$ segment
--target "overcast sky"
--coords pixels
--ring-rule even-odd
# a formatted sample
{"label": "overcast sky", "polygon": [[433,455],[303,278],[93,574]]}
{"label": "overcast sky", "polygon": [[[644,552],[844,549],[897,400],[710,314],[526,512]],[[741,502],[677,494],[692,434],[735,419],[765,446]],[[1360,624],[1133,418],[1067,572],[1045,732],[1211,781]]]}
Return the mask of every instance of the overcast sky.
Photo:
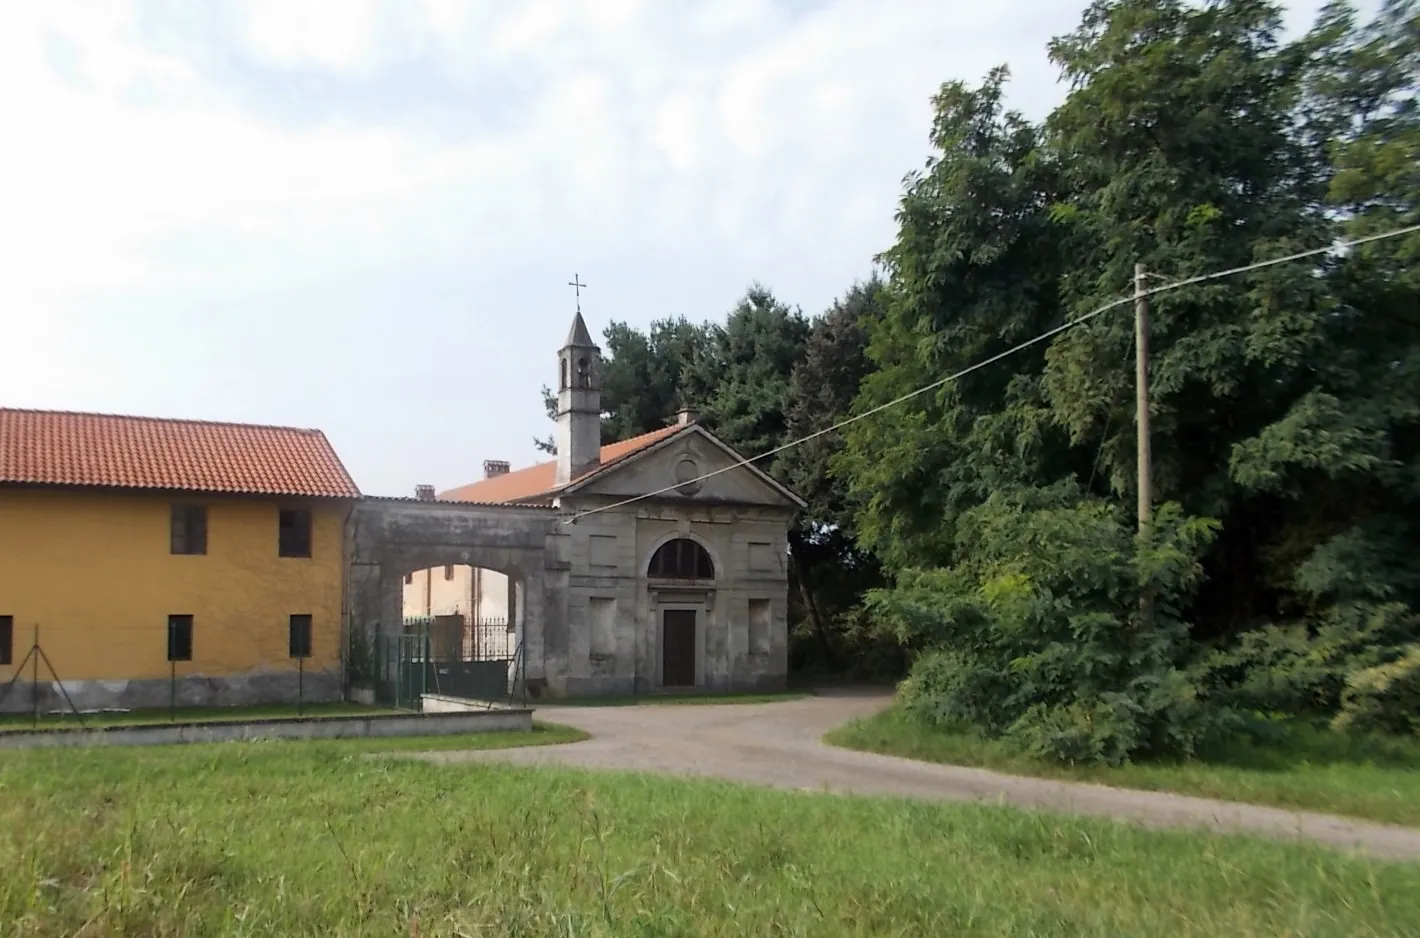
{"label": "overcast sky", "polygon": [[[555,352],[573,313],[572,274],[587,282],[582,308],[596,336],[612,318],[643,325],[658,317],[721,318],[753,280],[813,314],[870,270],[872,256],[889,245],[902,177],[926,158],[930,95],[946,79],[977,81],[996,63],[1012,67],[1011,105],[1039,119],[1064,95],[1044,52],[1048,39],[1075,26],[1084,4],[1067,0],[517,0],[253,0],[249,2],[4,0],[0,27],[0,405],[312,426],[325,430],[366,493],[408,495],[419,482],[446,488],[480,477],[482,459],[534,462],[533,436],[549,432],[538,389],[555,375]],[[1319,3],[1295,4],[1289,26],[1304,27]]]}

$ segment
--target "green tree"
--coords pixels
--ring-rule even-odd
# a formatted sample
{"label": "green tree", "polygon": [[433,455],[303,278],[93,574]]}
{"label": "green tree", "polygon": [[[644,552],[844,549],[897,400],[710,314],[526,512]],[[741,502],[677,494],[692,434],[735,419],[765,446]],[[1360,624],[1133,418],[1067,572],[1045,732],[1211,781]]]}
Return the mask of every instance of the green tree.
{"label": "green tree", "polygon": [[[846,477],[861,537],[883,559],[897,586],[873,594],[871,607],[923,656],[913,674],[920,708],[1067,758],[1109,759],[1190,743],[1201,724],[1197,705],[1348,708],[1375,725],[1377,708],[1404,706],[1413,669],[1420,560],[1413,518],[1420,442],[1414,239],[1398,239],[1310,262],[1285,264],[1160,294],[1153,303],[1151,387],[1159,529],[1136,542],[1130,520],[1134,483],[1132,323],[1126,313],[1100,318],[852,427],[834,467]],[[1330,7],[1301,42],[1280,43],[1278,9],[1259,0],[1220,0],[1200,8],[1172,0],[1101,0],[1050,51],[1073,90],[1040,129],[1001,109],[1002,71],[975,90],[949,83],[936,98],[932,159],[904,192],[884,314],[870,327],[870,373],[854,406],[859,412],[895,400],[1059,323],[1128,294],[1136,262],[1165,279],[1179,279],[1330,244],[1341,231],[1371,232],[1416,218],[1416,4],[1389,1],[1376,22],[1359,29],[1345,6]],[[1153,635],[1141,637],[1134,598],[1145,588],[1164,599]]]}
{"label": "green tree", "polygon": [[[1058,322],[1059,237],[1047,211],[1057,192],[1057,169],[1041,147],[1040,130],[1002,105],[1007,71],[1000,67],[978,88],[948,82],[934,98],[933,151],[925,170],[911,176],[901,202],[897,241],[880,257],[889,278],[882,314],[869,321],[868,356],[874,369],[864,377],[854,409],[859,412],[884,405],[1043,331]],[[958,517],[997,487],[1032,479],[1040,463],[1059,458],[1059,445],[1043,418],[1037,383],[1043,360],[1038,350],[915,397],[844,430],[844,451],[833,458],[834,471],[846,481],[859,540],[892,570],[951,562],[955,555],[955,528]]]}
{"label": "green tree", "polygon": [[[1305,56],[1278,43],[1280,16],[1275,6],[1250,0],[1229,0],[1199,8],[1172,0],[1126,0],[1093,4],[1079,29],[1051,44],[1051,54],[1075,89],[1049,120],[1052,143],[1059,152],[1069,191],[1053,211],[1067,233],[1074,268],[1062,281],[1062,292],[1074,313],[1082,313],[1128,292],[1136,262],[1165,279],[1179,279],[1326,244],[1334,233],[1320,206],[1322,178],[1310,151],[1293,131],[1304,75]],[[1162,294],[1152,303],[1150,340],[1155,490],[1161,499],[1179,499],[1190,512],[1223,519],[1224,529],[1206,563],[1210,582],[1200,611],[1203,631],[1216,635],[1263,620],[1278,611],[1276,587],[1260,574],[1256,545],[1276,537],[1276,515],[1263,499],[1244,498],[1228,469],[1233,448],[1281,418],[1310,380],[1308,362],[1321,352],[1328,299],[1324,282],[1304,263]],[[1077,444],[1098,446],[1101,473],[1117,496],[1132,497],[1134,486],[1132,320],[1121,315],[1103,317],[1052,342],[1045,384],[1054,417]]]}
{"label": "green tree", "polygon": [[[746,457],[755,457],[776,448],[787,440],[787,410],[793,370],[802,357],[810,326],[802,312],[779,301],[766,287],[754,283],[728,315],[724,326],[710,325],[708,347],[695,360],[685,374],[682,391],[700,404],[703,420],[710,430]],[[760,469],[777,475],[778,456],[755,463]]]}
{"label": "green tree", "polygon": [[[831,669],[840,670],[847,659],[870,670],[899,669],[900,654],[884,654],[872,635],[859,631],[854,611],[865,591],[880,584],[881,574],[874,555],[859,548],[854,535],[854,522],[844,481],[830,473],[830,460],[843,446],[838,432],[814,435],[848,417],[862,380],[872,368],[867,356],[868,324],[882,315],[884,284],[876,277],[852,287],[824,313],[812,321],[801,358],[792,369],[786,414],[786,438],[807,441],[781,454],[777,470],[786,483],[809,503],[790,534],[802,619],[810,625],[815,656]],[[795,655],[801,665],[809,655]]]}

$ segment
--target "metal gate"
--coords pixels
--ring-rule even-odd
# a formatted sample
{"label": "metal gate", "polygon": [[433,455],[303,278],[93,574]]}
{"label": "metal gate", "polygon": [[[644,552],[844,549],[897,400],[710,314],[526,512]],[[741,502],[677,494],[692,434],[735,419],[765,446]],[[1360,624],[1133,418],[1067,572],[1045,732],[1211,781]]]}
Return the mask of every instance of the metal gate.
{"label": "metal gate", "polygon": [[492,703],[512,703],[524,694],[522,647],[504,620],[476,620],[460,615],[405,618],[403,633],[386,637],[382,663],[384,695],[397,707],[418,710],[424,694],[439,694]]}

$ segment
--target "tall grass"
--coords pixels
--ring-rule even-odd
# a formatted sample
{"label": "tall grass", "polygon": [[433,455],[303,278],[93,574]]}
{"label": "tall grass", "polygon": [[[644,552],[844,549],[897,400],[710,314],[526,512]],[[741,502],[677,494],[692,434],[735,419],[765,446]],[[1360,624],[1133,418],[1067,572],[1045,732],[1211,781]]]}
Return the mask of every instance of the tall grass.
{"label": "tall grass", "polygon": [[921,935],[1376,936],[1420,933],[1420,865],[1388,865],[1297,845],[1173,832],[979,806],[926,804],[751,789],[724,783],[488,765],[445,766],[368,757],[349,740],[342,743],[265,742],[134,750],[20,752],[0,756],[0,932],[9,935],[371,935],[624,936]]}
{"label": "tall grass", "polygon": [[984,767],[1019,774],[1094,781],[1123,787],[1173,791],[1215,798],[1348,815],[1384,822],[1420,826],[1420,740],[1378,737],[1351,738],[1301,722],[1278,725],[1272,741],[1241,740],[1211,747],[1190,760],[1142,761],[1116,768],[1064,765],[1019,756],[1003,745],[965,732],[947,732],[931,728],[893,708],[848,724],[829,733],[824,740],[845,747],[941,763]]}

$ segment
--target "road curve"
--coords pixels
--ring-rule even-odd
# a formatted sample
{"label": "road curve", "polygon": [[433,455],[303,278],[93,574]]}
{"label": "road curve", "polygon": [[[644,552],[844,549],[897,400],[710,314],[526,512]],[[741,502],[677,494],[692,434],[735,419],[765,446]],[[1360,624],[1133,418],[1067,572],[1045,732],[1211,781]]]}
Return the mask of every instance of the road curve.
{"label": "road curve", "polygon": [[930,800],[984,802],[1130,821],[1154,828],[1202,828],[1221,833],[1240,833],[1309,841],[1391,860],[1420,860],[1420,829],[1384,825],[1327,815],[1152,791],[1122,789],[1097,784],[1015,776],[982,769],[937,764],[843,749],[823,744],[819,738],[831,728],[889,705],[887,691],[837,690],[802,699],[762,704],[675,704],[603,707],[538,708],[537,719],[573,726],[592,734],[590,739],[570,744],[502,750],[415,753],[408,756],[444,764],[485,761],[653,772],[672,775],[712,777],[777,788],[875,796],[898,796]]}

